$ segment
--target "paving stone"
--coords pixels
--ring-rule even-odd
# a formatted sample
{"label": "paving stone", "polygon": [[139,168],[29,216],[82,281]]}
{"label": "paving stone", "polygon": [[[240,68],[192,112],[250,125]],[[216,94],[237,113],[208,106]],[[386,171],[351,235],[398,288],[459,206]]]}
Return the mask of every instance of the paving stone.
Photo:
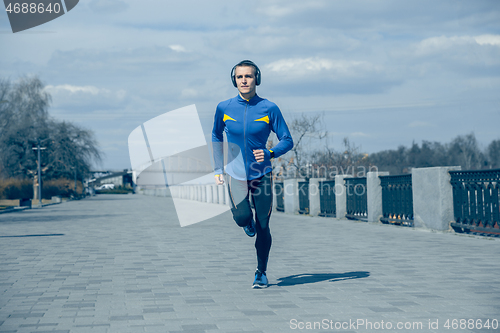
{"label": "paving stone", "polygon": [[[240,332],[269,333],[297,331],[290,327],[290,321],[313,322],[325,319],[340,322],[361,319],[373,322],[405,322],[438,320],[441,325],[448,319],[500,319],[500,287],[496,284],[500,271],[500,239],[435,232],[370,223],[275,213],[270,217],[273,242],[269,263],[269,288],[258,290],[251,289],[256,263],[254,241],[235,225],[229,212],[201,223],[182,228],[178,224],[173,205],[170,199],[135,195],[101,195],[87,199],[0,216],[0,238],[0,255],[2,262],[0,273],[0,332],[68,332],[72,333],[201,332]],[[193,209],[209,209],[210,206],[193,202]],[[367,332],[364,326],[342,332]],[[429,332],[443,332],[443,325],[438,329],[424,329]],[[324,332],[335,332],[340,330],[320,330]]]}

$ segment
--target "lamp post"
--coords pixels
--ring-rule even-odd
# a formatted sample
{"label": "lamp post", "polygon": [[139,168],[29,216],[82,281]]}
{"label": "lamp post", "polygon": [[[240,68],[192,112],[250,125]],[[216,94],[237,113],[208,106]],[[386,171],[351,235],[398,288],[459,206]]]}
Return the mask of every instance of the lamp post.
{"label": "lamp post", "polygon": [[[75,166],[70,166],[70,169],[74,170],[74,194],[76,198],[77,192],[77,167]],[[83,181],[82,183],[82,189],[83,187]]]}
{"label": "lamp post", "polygon": [[39,205],[42,206],[42,200],[41,181],[41,150],[45,150],[47,148],[45,147],[40,147],[41,141],[40,139],[37,139],[37,146],[36,148],[32,148],[33,150],[37,150],[38,156],[38,191]]}

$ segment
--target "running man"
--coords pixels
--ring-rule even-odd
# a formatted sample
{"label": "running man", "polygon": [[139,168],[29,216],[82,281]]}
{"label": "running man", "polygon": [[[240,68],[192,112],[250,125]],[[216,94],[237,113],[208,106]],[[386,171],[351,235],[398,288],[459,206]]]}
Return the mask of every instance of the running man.
{"label": "running man", "polygon": [[[273,199],[272,195],[272,170],[271,159],[283,155],[293,147],[293,141],[286,123],[277,105],[256,95],[256,87],[261,83],[261,73],[259,69],[252,61],[244,60],[234,66],[231,72],[232,83],[240,93],[235,97],[218,104],[215,115],[212,134],[215,168],[215,180],[217,185],[224,184],[224,171],[229,194],[231,211],[234,219],[238,226],[242,227],[247,235],[251,237],[257,234],[255,245],[257,256],[257,268],[254,281],[253,288],[264,288],[268,286],[268,280],[266,274],[268,259],[272,241],[269,225]],[[277,134],[279,143],[271,149],[266,149],[266,144],[271,131]],[[224,170],[223,145],[223,131],[227,135],[227,162]],[[252,210],[250,204],[251,199],[255,210],[255,216]]]}

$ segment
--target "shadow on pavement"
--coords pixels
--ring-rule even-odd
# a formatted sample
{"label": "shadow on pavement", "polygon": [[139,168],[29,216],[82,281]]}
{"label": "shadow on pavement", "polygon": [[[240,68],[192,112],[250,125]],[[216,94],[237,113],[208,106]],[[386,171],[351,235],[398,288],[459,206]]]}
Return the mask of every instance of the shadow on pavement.
{"label": "shadow on pavement", "polygon": [[51,222],[70,221],[91,219],[100,218],[109,218],[123,216],[126,214],[113,214],[79,215],[75,214],[70,216],[60,215],[38,215],[36,210],[33,212],[27,211],[21,215],[17,215],[3,216],[0,220],[0,224],[25,223],[32,223]]}
{"label": "shadow on pavement", "polygon": [[119,200],[136,199],[131,195],[133,194],[97,194],[97,195],[91,198],[92,199],[87,201],[91,202],[94,201],[113,200]]}
{"label": "shadow on pavement", "polygon": [[29,235],[14,235],[0,236],[0,238],[10,238],[27,237],[39,237],[56,236],[64,236],[64,234],[33,234]]}
{"label": "shadow on pavement", "polygon": [[365,278],[370,276],[370,273],[365,271],[357,271],[359,272],[336,273],[309,274],[303,274],[293,275],[281,278],[278,278],[279,283],[271,285],[284,286],[289,286],[305,284],[320,282],[325,281],[333,282],[351,279]]}

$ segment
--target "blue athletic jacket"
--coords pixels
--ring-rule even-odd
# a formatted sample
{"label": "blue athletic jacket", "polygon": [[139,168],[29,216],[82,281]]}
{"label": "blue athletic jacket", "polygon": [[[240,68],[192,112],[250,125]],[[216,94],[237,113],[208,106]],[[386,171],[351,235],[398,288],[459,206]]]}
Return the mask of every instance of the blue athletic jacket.
{"label": "blue athletic jacket", "polygon": [[[223,132],[226,133],[228,144],[228,162],[225,170],[231,176],[241,180],[245,179],[250,180],[258,178],[272,171],[270,159],[270,150],[265,148],[271,131],[277,134],[279,142],[272,150],[275,158],[284,154],[293,147],[293,141],[286,123],[277,105],[256,95],[248,101],[244,99],[239,95],[218,104],[215,115],[212,137],[215,167],[215,174],[220,174],[224,171],[223,152]],[[253,150],[262,149],[265,155],[262,163],[256,162]]]}

